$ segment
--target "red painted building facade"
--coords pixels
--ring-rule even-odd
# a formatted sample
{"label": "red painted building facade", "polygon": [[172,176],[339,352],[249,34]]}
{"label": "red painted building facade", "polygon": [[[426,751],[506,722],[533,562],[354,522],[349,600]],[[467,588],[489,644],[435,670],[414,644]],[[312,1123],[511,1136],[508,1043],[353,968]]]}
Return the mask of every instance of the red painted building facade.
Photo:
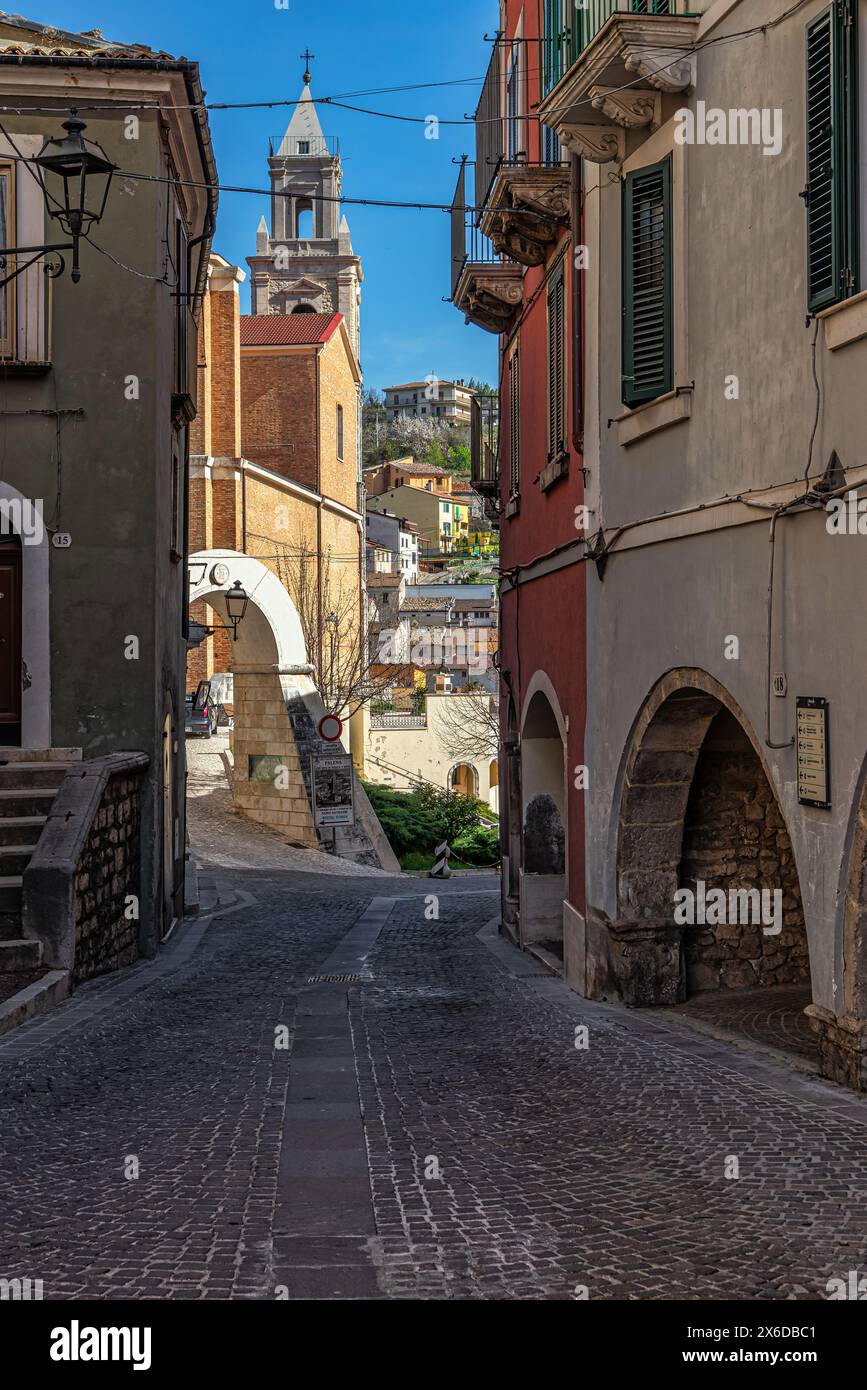
{"label": "red painted building facade", "polygon": [[501,531],[501,645],[503,920],[507,933],[570,975],[570,959],[579,948],[584,922],[584,877],[585,571],[582,556],[584,485],[582,449],[582,286],[580,165],[539,122],[535,108],[557,79],[565,5],[561,0],[506,0],[501,6],[500,27],[476,118],[476,159],[461,169],[454,201],[452,251],[453,301],[471,322],[499,335],[499,430],[486,429],[480,411],[474,434],[474,479]]}

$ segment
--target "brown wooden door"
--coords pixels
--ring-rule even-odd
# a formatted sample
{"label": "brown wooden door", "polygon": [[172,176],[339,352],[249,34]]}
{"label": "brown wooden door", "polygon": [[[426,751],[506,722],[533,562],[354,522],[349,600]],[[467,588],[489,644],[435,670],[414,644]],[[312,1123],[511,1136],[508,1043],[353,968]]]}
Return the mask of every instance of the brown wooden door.
{"label": "brown wooden door", "polygon": [[21,630],[22,559],[20,542],[17,537],[0,539],[0,744],[10,746],[20,743],[21,731],[22,664]]}

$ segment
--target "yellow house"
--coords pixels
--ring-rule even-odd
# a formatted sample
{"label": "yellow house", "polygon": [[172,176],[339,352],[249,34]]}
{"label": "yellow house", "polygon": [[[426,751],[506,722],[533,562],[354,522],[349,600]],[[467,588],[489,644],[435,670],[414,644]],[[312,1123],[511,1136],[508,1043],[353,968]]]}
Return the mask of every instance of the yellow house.
{"label": "yellow house", "polygon": [[369,496],[366,501],[368,511],[388,511],[414,522],[419,527],[420,549],[427,552],[448,553],[454,549],[456,542],[464,540],[469,533],[469,507],[464,503],[457,502],[451,495],[419,488],[401,485],[375,496]]}

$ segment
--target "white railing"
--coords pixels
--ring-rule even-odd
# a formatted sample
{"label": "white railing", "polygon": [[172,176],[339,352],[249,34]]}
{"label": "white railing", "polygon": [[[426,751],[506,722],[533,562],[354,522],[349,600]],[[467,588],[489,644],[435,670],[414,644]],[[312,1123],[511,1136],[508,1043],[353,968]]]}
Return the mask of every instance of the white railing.
{"label": "white railing", "polygon": [[415,715],[396,712],[372,713],[370,727],[374,729],[421,729],[427,727],[427,715]]}

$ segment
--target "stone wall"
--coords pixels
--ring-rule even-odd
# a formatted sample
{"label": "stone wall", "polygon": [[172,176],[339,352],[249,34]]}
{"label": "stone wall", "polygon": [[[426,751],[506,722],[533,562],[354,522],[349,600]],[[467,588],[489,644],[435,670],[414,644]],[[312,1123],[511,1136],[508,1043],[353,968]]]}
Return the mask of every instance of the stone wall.
{"label": "stone wall", "polygon": [[134,963],[138,956],[138,910],[131,912],[129,897],[140,898],[140,806],[143,771],[129,771],[109,778],[78,863],[74,879],[75,951],[74,980],[79,981]]}
{"label": "stone wall", "polygon": [[[236,809],[247,817],[282,833],[288,841],[316,848],[318,843],[307,785],[306,756],[301,760],[277,667],[270,666],[244,666],[236,663],[234,677],[235,724],[234,743],[233,799]],[[269,769],[281,769],[278,780],[268,776]]]}
{"label": "stone wall", "polygon": [[76,982],[129,964],[138,957],[141,924],[152,905],[146,901],[143,874],[144,855],[155,856],[154,826],[142,819],[142,806],[148,792],[147,773],[151,761],[145,753],[127,752],[84,761],[69,768],[57,793],[35,850],[25,870],[22,885],[22,936],[41,942],[43,963],[51,968],[68,971]]}
{"label": "stone wall", "polygon": [[699,755],[687,805],[679,884],[695,890],[697,880],[703,880],[707,888],[782,890],[783,926],[779,935],[764,934],[761,924],[687,925],[684,938],[688,992],[809,981],[809,956],[798,877],[789,837],[774,794],[751,743],[733,716],[724,710],[713,720]]}

